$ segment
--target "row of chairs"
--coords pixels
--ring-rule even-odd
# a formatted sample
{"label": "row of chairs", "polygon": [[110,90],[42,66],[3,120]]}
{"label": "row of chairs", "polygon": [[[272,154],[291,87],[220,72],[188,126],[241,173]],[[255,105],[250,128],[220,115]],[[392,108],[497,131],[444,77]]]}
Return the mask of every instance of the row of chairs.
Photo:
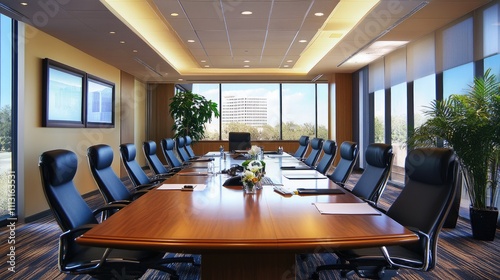
{"label": "row of chairs", "polygon": [[[167,265],[174,263],[190,263],[197,266],[193,256],[177,257],[166,257],[166,252],[162,252],[138,250],[127,250],[81,246],[74,240],[79,236],[107,218],[139,196],[145,193],[153,186],[151,182],[137,186],[130,192],[110,166],[113,160],[113,150],[107,145],[96,145],[88,148],[87,154],[89,166],[98,187],[107,203],[102,207],[92,211],[78,191],[73,181],[77,171],[78,161],[75,153],[68,150],[59,149],[44,152],[39,159],[39,166],[43,190],[51,210],[63,233],[59,237],[59,258],[58,265],[61,272],[72,274],[87,274],[99,279],[110,279],[120,275],[125,275],[134,279],[139,278],[149,269],[159,270],[170,274],[170,279],[179,279],[176,270]],[[127,152],[127,159],[135,159],[135,149],[129,145],[123,144],[120,148],[121,153]],[[154,180],[162,180],[158,178]]]}
{"label": "row of chairs", "polygon": [[[444,148],[420,148],[409,151],[405,163],[406,182],[399,195],[387,210],[379,208],[377,209],[420,236],[418,242],[399,245],[343,250],[338,250],[334,252],[337,258],[336,263],[319,266],[311,276],[312,279],[319,279],[319,272],[326,270],[339,270],[343,279],[354,272],[362,278],[383,279],[389,279],[397,274],[397,271],[401,268],[423,271],[433,270],[437,263],[439,234],[450,209],[456,192],[461,186],[457,160],[452,149]],[[370,185],[377,187],[385,180],[385,175],[381,175],[382,171],[380,166],[390,164],[388,147],[383,144],[373,144],[368,147],[366,152],[367,166],[354,188]],[[376,202],[381,193],[377,193],[370,199]],[[369,194],[362,192],[361,196],[368,198]]]}
{"label": "row of chairs", "polygon": [[[310,142],[308,136],[301,136],[299,140],[299,147],[293,156],[303,160],[305,164],[315,168],[319,172],[326,175],[333,181],[337,184],[343,187],[351,174],[359,156],[357,143],[349,141],[342,142],[339,150],[340,156],[339,162],[331,174],[327,175],[327,173],[336,155],[337,146],[334,140],[324,140],[320,138],[313,138]],[[363,172],[358,181],[350,191],[357,196],[362,198],[376,205],[387,183],[391,171],[393,158],[392,146],[384,143],[372,143],[367,148],[365,155],[366,164]],[[311,151],[305,159],[303,158],[310,145]],[[323,155],[316,166],[315,164],[322,151]]]}

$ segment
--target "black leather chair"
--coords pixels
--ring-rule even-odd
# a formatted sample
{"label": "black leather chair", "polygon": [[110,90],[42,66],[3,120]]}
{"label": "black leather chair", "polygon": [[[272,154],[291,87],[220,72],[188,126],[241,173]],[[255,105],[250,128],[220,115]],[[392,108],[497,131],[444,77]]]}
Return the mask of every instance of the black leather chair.
{"label": "black leather chair", "polygon": [[297,150],[293,155],[293,157],[298,158],[296,159],[302,160],[308,148],[309,144],[309,136],[301,136],[299,139],[299,146]]}
{"label": "black leather chair", "polygon": [[192,142],[192,138],[190,136],[186,136],[184,137],[185,141],[185,149],[188,154],[190,158],[191,159],[195,159],[200,157],[195,154],[191,146]]}
{"label": "black leather chair", "polygon": [[323,154],[316,167],[316,170],[321,173],[325,175],[328,171],[335,158],[336,154],[337,146],[335,141],[331,140],[325,140],[322,147],[323,151]]}
{"label": "black leather chair", "polygon": [[177,152],[177,154],[180,158],[182,162],[189,162],[190,158],[190,157],[185,147],[185,138],[183,137],[178,137],[176,138],[175,139],[175,149]]}
{"label": "black leather chair", "polygon": [[309,166],[314,168],[321,152],[324,140],[321,138],[313,138],[310,142],[311,150],[304,162],[306,164]]}
{"label": "black leather chair", "polygon": [[171,138],[165,138],[161,140],[161,143],[162,151],[171,169],[172,168],[182,168],[187,164],[184,164],[179,160],[175,154],[174,150],[175,146],[175,141]]}
{"label": "black leather chair", "polygon": [[349,141],[345,141],[341,144],[339,154],[340,152],[340,159],[332,174],[327,176],[338,185],[344,186],[350,175],[355,165],[359,155],[358,150],[357,143]]}
{"label": "black leather chair", "polygon": [[123,143],[125,144],[120,144],[119,149],[120,153],[121,161],[125,168],[128,175],[134,186],[149,185],[153,186],[158,184],[165,180],[170,175],[166,174],[163,176],[148,177],[148,176],[136,160],[136,148],[134,144],[130,143]]}
{"label": "black leather chair", "polygon": [[247,150],[251,148],[251,137],[250,133],[246,132],[229,132],[228,138],[229,142],[229,152],[233,152],[237,150]]}
{"label": "black leather chair", "polygon": [[355,195],[368,201],[376,205],[386,186],[391,171],[393,158],[392,146],[384,143],[373,143],[368,145],[365,154],[366,165],[362,174],[351,191]]}
{"label": "black leather chair", "polygon": [[60,236],[59,245],[59,259],[58,264],[60,272],[71,274],[86,274],[99,279],[111,279],[119,275],[125,275],[133,279],[141,277],[147,269],[157,269],[169,273],[173,279],[179,279],[176,271],[163,265],[172,261],[163,258],[164,254],[160,252],[124,250],[83,246],[76,243],[75,239],[99,223],[96,216],[104,212],[125,206],[120,204],[108,205],[93,211],[88,206],[75,187],[73,179],[77,171],[78,162],[75,152],[60,149],[44,152],[39,159],[39,167],[44,193],[51,210],[56,220],[63,232]]}
{"label": "black leather chair", "polygon": [[456,183],[458,171],[458,165],[455,159],[454,153],[451,149],[441,148],[421,148],[410,151],[406,158],[405,167],[407,178],[406,183],[399,196],[385,213],[390,217],[414,232],[419,236],[420,240],[414,243],[396,246],[386,246],[378,248],[364,248],[340,251],[335,253],[338,257],[337,264],[322,266],[318,267],[312,278],[319,279],[318,272],[328,269],[340,270],[343,277],[354,271],[358,276],[369,278],[388,278],[397,274],[399,268],[412,269],[422,271],[428,271],[433,269],[437,262],[438,241],[440,232],[453,200],[458,187]]}
{"label": "black leather chair", "polygon": [[171,176],[182,169],[179,168],[167,168],[160,160],[157,155],[157,145],[155,141],[150,140],[143,143],[143,150],[147,163],[150,168],[156,175],[161,176]]}
{"label": "black leather chair", "polygon": [[113,149],[108,145],[100,144],[89,147],[87,151],[88,164],[94,179],[102,195],[107,203],[125,203],[127,204],[141,195],[147,192],[150,187],[149,185],[145,186],[140,186],[132,190],[132,192],[127,188],[116,174],[112,168],[111,165],[113,161]]}

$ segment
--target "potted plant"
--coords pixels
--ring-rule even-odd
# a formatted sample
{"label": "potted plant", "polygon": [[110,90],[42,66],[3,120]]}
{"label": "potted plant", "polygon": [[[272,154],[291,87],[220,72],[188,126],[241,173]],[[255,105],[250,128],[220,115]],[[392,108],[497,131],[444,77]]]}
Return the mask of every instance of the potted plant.
{"label": "potted plant", "polygon": [[205,134],[205,123],[210,122],[213,116],[219,117],[218,104],[206,99],[205,97],[190,91],[186,91],[184,92],[180,92],[174,95],[169,106],[170,114],[174,120],[172,128],[175,133],[175,137],[190,136],[194,141],[198,141],[204,138]]}
{"label": "potted plant", "polygon": [[497,192],[499,181],[500,140],[500,90],[499,83],[495,76],[488,70],[483,77],[476,77],[465,95],[453,95],[441,101],[433,101],[426,112],[429,118],[423,125],[414,130],[407,143],[409,147],[430,146],[436,146],[438,141],[444,141],[444,144],[454,149],[459,161],[464,181],[464,185],[470,199],[470,220],[474,239],[493,240],[495,235],[498,213],[496,206]]}

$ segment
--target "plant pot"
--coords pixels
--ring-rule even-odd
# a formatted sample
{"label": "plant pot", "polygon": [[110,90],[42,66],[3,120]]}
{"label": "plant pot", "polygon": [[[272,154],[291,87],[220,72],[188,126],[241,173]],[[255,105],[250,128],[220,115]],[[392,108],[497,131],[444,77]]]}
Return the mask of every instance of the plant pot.
{"label": "plant pot", "polygon": [[498,216],[498,208],[484,209],[477,209],[470,206],[470,220],[473,238],[478,240],[493,241],[495,237],[496,231],[496,227]]}

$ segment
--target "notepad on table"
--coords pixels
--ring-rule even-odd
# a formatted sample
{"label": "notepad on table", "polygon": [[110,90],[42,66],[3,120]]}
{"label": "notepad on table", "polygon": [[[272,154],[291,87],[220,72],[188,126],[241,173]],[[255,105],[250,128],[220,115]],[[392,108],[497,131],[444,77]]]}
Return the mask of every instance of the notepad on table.
{"label": "notepad on table", "polygon": [[191,172],[184,172],[180,171],[182,172],[176,173],[180,176],[208,176],[208,173],[206,172],[199,172],[195,171]]}
{"label": "notepad on table", "polygon": [[378,210],[374,208],[369,204],[365,202],[366,203],[326,203],[316,202],[318,203],[313,203],[321,214],[326,214],[349,215],[382,215]]}
{"label": "notepad on table", "polygon": [[[163,184],[156,189],[158,190],[182,190],[186,184]],[[193,188],[193,191],[201,191],[205,189],[206,188],[206,184],[192,184]]]}

